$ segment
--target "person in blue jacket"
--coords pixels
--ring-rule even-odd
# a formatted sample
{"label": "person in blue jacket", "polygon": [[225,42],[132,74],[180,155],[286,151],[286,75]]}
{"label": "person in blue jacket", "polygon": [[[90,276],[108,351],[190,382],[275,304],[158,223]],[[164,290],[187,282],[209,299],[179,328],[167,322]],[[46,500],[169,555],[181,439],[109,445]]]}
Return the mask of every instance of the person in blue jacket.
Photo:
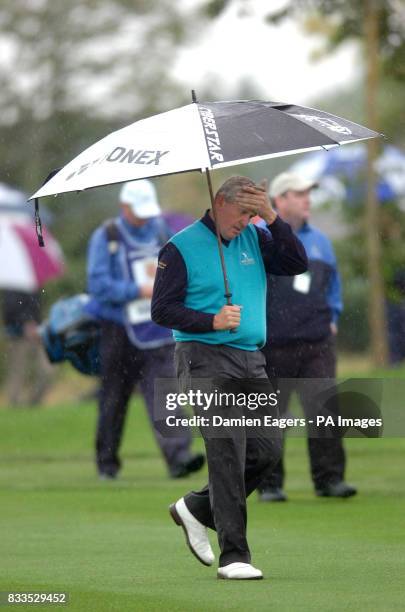
{"label": "person in blue jacket", "polygon": [[[308,272],[293,277],[269,275],[267,295],[267,342],[263,349],[266,359],[266,372],[270,378],[286,379],[301,379],[296,385],[290,380],[280,394],[279,409],[281,414],[286,413],[291,393],[295,387],[308,422],[313,420],[321,408],[316,399],[318,386],[316,380],[310,385],[301,383],[303,379],[334,379],[336,375],[336,339],[339,317],[342,311],[341,284],[333,248],[327,236],[309,223],[310,213],[310,191],[317,184],[295,173],[285,172],[274,178],[270,186],[270,197],[275,208],[282,219],[289,223],[304,246],[309,262]],[[345,463],[345,454],[341,438],[335,436],[325,428],[324,434],[327,438],[322,438],[320,428],[314,433],[310,424],[308,430],[308,447],[312,476],[316,495],[330,497],[349,497],[356,494],[356,489],[344,481]],[[262,482],[259,488],[259,496],[262,501],[285,501],[287,497],[283,489],[284,481],[284,463],[282,459],[270,474]]]}
{"label": "person in blue jacket", "polygon": [[96,459],[99,475],[103,478],[115,478],[121,466],[121,461],[118,454],[129,400],[136,382],[143,396],[154,432],[172,477],[182,477],[201,468],[205,460],[204,455],[190,453],[191,435],[187,428],[182,428],[177,437],[162,435],[154,418],[154,378],[174,378],[173,351],[173,339],[170,331],[152,322],[150,309],[158,252],[171,235],[163,219],[153,184],[147,180],[126,182],[120,192],[121,215],[95,230],[90,240],[88,256],[88,290],[92,299],[87,307],[89,312],[101,320],[100,356],[101,386],[99,397],[99,411],[96,442]]}

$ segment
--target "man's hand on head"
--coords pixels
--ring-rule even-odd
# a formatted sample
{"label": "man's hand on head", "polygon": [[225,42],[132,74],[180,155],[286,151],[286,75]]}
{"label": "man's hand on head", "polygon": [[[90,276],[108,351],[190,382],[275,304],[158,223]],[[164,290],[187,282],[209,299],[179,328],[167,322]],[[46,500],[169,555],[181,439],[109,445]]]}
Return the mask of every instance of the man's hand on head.
{"label": "man's hand on head", "polygon": [[268,194],[267,181],[263,180],[259,185],[255,186],[245,185],[237,195],[234,202],[245,209],[251,211],[252,215],[259,215],[269,226],[275,221],[277,214],[271,204]]}

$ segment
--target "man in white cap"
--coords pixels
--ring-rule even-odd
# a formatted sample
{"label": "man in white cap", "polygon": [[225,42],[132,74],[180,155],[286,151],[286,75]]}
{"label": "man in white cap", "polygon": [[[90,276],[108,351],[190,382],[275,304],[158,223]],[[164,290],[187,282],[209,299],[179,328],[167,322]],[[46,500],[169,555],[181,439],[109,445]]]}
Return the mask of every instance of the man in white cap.
{"label": "man in white cap", "polygon": [[[338,319],[342,309],[341,289],[334,251],[329,239],[316,228],[309,224],[310,212],[310,191],[317,186],[314,181],[294,173],[285,172],[275,177],[270,186],[270,198],[280,217],[290,225],[304,246],[309,262],[308,272],[293,277],[269,275],[267,289],[267,342],[263,350],[267,361],[266,372],[270,378],[289,379],[280,395],[278,407],[281,415],[287,411],[290,395],[295,386],[308,421],[314,420],[321,407],[317,401],[317,381],[310,385],[295,383],[291,379],[334,379],[336,374],[336,354],[335,343]],[[312,477],[316,494],[320,496],[345,498],[356,494],[356,489],[344,482],[345,456],[342,440],[326,429],[314,431],[309,424],[308,435],[308,447]],[[284,480],[284,464],[282,459],[258,488],[261,501],[285,501],[287,497],[283,490]]]}
{"label": "man in white cap", "polygon": [[100,358],[101,384],[99,399],[99,414],[96,443],[96,461],[100,477],[114,479],[122,465],[118,454],[129,400],[134,387],[138,383],[146,405],[154,432],[172,477],[182,477],[200,469],[204,462],[204,455],[190,453],[191,437],[189,431],[183,427],[178,437],[162,436],[153,417],[154,403],[154,381],[155,377],[174,378],[173,339],[170,331],[153,323],[151,319],[150,306],[158,252],[171,234],[163,219],[154,186],[148,179],[124,183],[120,193],[121,214],[95,230],[90,241],[88,259],[88,289],[92,299],[89,308],[90,312],[101,320]]}

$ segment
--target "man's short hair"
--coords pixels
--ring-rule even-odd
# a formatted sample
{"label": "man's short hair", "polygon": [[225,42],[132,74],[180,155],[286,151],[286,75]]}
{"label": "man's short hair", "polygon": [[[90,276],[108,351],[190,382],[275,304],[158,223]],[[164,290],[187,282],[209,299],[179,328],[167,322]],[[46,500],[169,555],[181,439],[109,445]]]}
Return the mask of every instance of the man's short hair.
{"label": "man's short hair", "polygon": [[238,194],[244,186],[256,186],[253,180],[247,177],[241,176],[232,176],[223,183],[216,193],[215,198],[222,195],[227,202],[233,202]]}

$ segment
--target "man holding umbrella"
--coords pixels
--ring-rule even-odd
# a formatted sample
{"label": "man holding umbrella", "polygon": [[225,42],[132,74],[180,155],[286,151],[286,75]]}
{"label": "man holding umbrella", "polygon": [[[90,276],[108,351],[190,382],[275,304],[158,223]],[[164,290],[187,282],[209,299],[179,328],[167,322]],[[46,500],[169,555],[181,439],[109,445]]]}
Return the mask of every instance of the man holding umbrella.
{"label": "man holding umbrella", "polygon": [[[303,273],[307,267],[307,259],[303,247],[288,225],[277,216],[264,189],[255,185],[249,178],[236,176],[225,181],[216,194],[213,207],[198,221],[173,237],[160,253],[152,301],[152,318],[156,323],[173,329],[176,342],[175,359],[178,378],[191,384],[193,379],[232,381],[245,393],[272,390],[264,369],[265,361],[260,349],[265,341],[265,312],[266,272],[285,275]],[[216,530],[221,551],[217,577],[227,579],[261,579],[263,573],[251,565],[250,553],[246,538],[246,498],[257,486],[266,470],[278,461],[280,446],[279,436],[253,438],[247,437],[245,428],[230,428],[223,437],[208,435],[202,426],[209,472],[209,485],[197,492],[190,492],[171,506],[170,510],[173,520],[185,530],[188,546],[201,563],[212,566],[214,557],[207,535],[207,526]],[[229,284],[233,294],[233,304],[225,304],[223,282],[218,262],[217,231],[220,236]],[[248,223],[258,213],[271,228],[272,235]],[[232,414],[243,415],[243,407],[232,405]]]}

